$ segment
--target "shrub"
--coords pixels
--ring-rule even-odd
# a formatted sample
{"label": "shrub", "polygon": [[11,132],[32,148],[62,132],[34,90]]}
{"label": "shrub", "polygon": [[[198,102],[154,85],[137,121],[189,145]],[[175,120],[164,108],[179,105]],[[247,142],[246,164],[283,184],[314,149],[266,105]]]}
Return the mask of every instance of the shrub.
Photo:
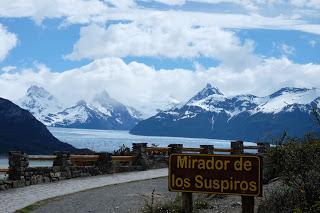
{"label": "shrub", "polygon": [[113,152],[113,155],[116,156],[124,156],[131,155],[131,151],[130,148],[123,144],[123,145],[119,147],[119,149]]}
{"label": "shrub", "polygon": [[320,207],[319,203],[320,197],[320,140],[312,135],[306,135],[304,139],[287,139],[286,143],[270,149],[265,156],[264,177],[264,181],[268,181],[274,178],[279,177],[281,181],[262,201],[259,208],[259,212],[320,212]]}
{"label": "shrub", "polygon": [[155,190],[153,190],[151,196],[151,200],[145,200],[145,204],[141,212],[144,213],[180,213],[181,211],[180,201],[181,202],[180,196],[178,196],[172,201],[161,203],[155,203],[155,193],[154,195]]}

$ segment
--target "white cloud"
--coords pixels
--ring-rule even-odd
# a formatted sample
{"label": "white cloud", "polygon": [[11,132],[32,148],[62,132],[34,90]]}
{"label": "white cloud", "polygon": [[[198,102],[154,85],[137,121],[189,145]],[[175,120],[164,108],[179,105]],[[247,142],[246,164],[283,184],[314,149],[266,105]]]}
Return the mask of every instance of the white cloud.
{"label": "white cloud", "polygon": [[0,25],[0,62],[5,59],[8,54],[16,45],[18,40],[16,35],[10,32],[8,32],[6,28],[1,24]]}
{"label": "white cloud", "polygon": [[[8,17],[17,18],[24,17],[31,18],[40,24],[44,18],[64,18],[64,24],[89,24],[93,23],[104,24],[110,20],[129,20],[134,21],[148,18],[156,13],[161,13],[168,17],[168,21],[173,21],[177,18],[184,21],[190,22],[190,20],[199,24],[204,23],[214,26],[224,28],[232,28],[249,29],[254,28],[296,30],[320,34],[320,28],[319,24],[313,24],[303,19],[305,14],[319,14],[319,10],[314,9],[320,7],[317,0],[297,0],[289,2],[284,0],[192,0],[192,2],[209,3],[213,4],[222,3],[227,3],[239,5],[253,10],[246,14],[231,10],[226,13],[212,13],[200,12],[196,9],[193,11],[175,10],[163,11],[152,8],[146,8],[139,5],[139,1],[133,0],[70,0],[7,0],[0,0],[0,17]],[[185,4],[185,0],[157,0],[155,1],[166,3],[170,5],[178,4]],[[266,11],[266,5],[271,11],[278,11],[269,15]],[[147,2],[152,0],[143,0]],[[278,6],[276,10],[275,6]]]}
{"label": "white cloud", "polygon": [[4,72],[10,72],[17,69],[17,67],[15,66],[4,66],[6,67],[2,67],[1,70]]}
{"label": "white cloud", "polygon": [[46,18],[57,18],[66,17],[69,21],[75,20],[79,23],[87,22],[91,18],[105,12],[107,8],[106,4],[101,1],[97,0],[89,0],[91,1],[83,0],[39,0],[0,0],[0,16],[5,17],[17,17],[15,18],[23,17],[29,17],[35,20],[39,23]]}
{"label": "white cloud", "polygon": [[[313,33],[320,34],[320,25],[311,25],[299,20],[293,20],[280,16],[271,18],[255,15],[226,14],[176,11],[158,11],[142,9],[132,9],[125,13],[118,13],[118,12],[107,14],[96,21],[101,24],[93,23],[81,28],[79,40],[74,44],[72,52],[64,57],[71,60],[80,60],[84,58],[96,59],[108,57],[143,56],[177,58],[181,57],[188,58],[203,56],[218,59],[226,65],[240,69],[259,62],[258,57],[253,55],[254,44],[252,41],[240,42],[235,33],[227,29],[265,29],[288,30],[299,30]],[[104,20],[125,20],[129,21],[105,26]],[[287,54],[290,49],[285,49]]]}
{"label": "white cloud", "polygon": [[[159,13],[145,19],[141,19],[128,23],[113,24],[106,28],[95,24],[83,27],[80,33],[80,38],[74,46],[72,53],[66,56],[67,59],[78,60],[85,58],[92,59],[97,59],[107,57],[145,56],[156,57],[179,58],[191,58],[203,56],[218,59],[228,66],[240,68],[240,65],[250,66],[257,63],[260,60],[252,54],[255,44],[251,41],[246,41],[243,45],[234,32],[221,29],[218,27],[202,24],[202,25],[193,24],[193,22],[177,19],[170,21],[167,15]],[[241,55],[241,61],[236,59]]]}
{"label": "white cloud", "polygon": [[47,67],[40,65],[33,69],[24,70],[19,73],[8,73],[0,74],[0,97],[4,97],[10,99],[17,99],[24,94],[28,86],[35,84],[43,86],[60,99],[67,104],[72,104],[80,99],[90,99],[95,93],[105,89],[115,98],[128,105],[133,106],[149,115],[155,112],[156,108],[164,107],[172,97],[182,101],[186,101],[209,82],[217,86],[226,94],[252,93],[258,95],[267,95],[282,87],[288,86],[305,87],[319,87],[320,83],[320,65],[310,64],[303,65],[294,63],[286,58],[278,59],[270,59],[264,60],[261,64],[256,67],[247,68],[242,72],[235,72],[231,69],[223,67],[217,67],[206,70],[201,69],[195,71],[179,69],[171,70],[155,70],[150,67],[140,63],[134,62],[127,64],[120,59],[116,58],[107,58],[98,60],[80,68],[59,73],[50,71]]}
{"label": "white cloud", "polygon": [[169,5],[182,5],[186,3],[186,0],[155,0],[155,2],[157,2]]}
{"label": "white cloud", "polygon": [[310,42],[309,40],[309,45],[313,48],[317,45],[317,41],[313,40],[311,40]]}
{"label": "white cloud", "polygon": [[279,48],[282,52],[284,55],[292,55],[294,54],[296,50],[295,47],[288,45],[284,43],[282,43],[279,47]]}
{"label": "white cloud", "polygon": [[319,9],[320,7],[320,1],[318,0],[171,0],[173,1],[167,0],[146,0],[144,1],[149,1],[160,2],[169,5],[183,5],[189,2],[205,3],[210,4],[217,4],[226,3],[230,4],[239,5],[249,10],[250,11],[256,11],[265,9],[265,7],[272,7],[275,11],[277,8],[277,10],[281,9],[283,14],[284,11],[285,13],[287,8],[308,8],[315,9],[313,8]]}

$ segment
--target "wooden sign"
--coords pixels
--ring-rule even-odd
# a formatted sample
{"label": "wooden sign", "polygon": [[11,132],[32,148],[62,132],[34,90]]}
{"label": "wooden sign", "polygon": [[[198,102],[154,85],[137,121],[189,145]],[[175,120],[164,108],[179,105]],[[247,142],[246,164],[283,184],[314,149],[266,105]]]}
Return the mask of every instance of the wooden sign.
{"label": "wooden sign", "polygon": [[220,194],[230,194],[252,196],[257,196],[262,194],[261,167],[261,162],[259,157],[254,155],[224,155],[202,154],[171,154],[169,162],[169,191],[184,192],[196,192]]}

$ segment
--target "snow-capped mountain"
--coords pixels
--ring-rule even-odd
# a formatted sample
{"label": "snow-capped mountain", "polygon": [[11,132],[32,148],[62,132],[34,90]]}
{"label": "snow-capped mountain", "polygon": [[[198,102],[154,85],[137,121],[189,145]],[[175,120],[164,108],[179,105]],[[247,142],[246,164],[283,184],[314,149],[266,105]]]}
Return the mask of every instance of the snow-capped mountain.
{"label": "snow-capped mountain", "polygon": [[111,98],[105,90],[101,93],[96,95],[90,103],[88,103],[82,100],[77,103],[76,105],[66,109],[64,111],[57,113],[55,119],[54,126],[63,127],[82,128],[95,129],[129,129],[138,123],[140,114],[138,111],[131,107],[127,107],[114,99]]}
{"label": "snow-capped mountain", "polygon": [[34,85],[27,89],[27,91],[26,96],[16,102],[22,108],[27,110],[33,114],[36,118],[46,125],[50,125],[53,121],[51,118],[51,114],[54,114],[62,110],[63,110],[64,106],[53,96],[47,91],[44,88]]}
{"label": "snow-capped mountain", "polygon": [[252,140],[264,140],[271,139],[281,134],[286,130],[291,136],[300,136],[309,131],[313,131],[317,128],[314,123],[312,111],[314,107],[320,108],[320,90],[315,88],[310,89],[304,88],[294,88],[286,87],[266,97],[258,97],[250,94],[246,95],[228,96],[224,95],[219,89],[208,84],[205,88],[194,96],[184,105],[175,107],[169,110],[163,111],[152,117],[141,122],[131,130],[132,134],[195,137]]}
{"label": "snow-capped mountain", "polygon": [[21,107],[29,111],[39,120],[48,126],[61,127],[83,128],[98,129],[121,129],[123,130],[132,128],[140,120],[140,113],[132,107],[128,107],[110,97],[106,91],[101,92],[100,94],[96,94],[93,99],[88,102],[81,100],[77,102],[74,106],[63,108],[59,101],[47,91],[44,88],[33,86],[28,89],[26,97],[25,97],[19,101]]}

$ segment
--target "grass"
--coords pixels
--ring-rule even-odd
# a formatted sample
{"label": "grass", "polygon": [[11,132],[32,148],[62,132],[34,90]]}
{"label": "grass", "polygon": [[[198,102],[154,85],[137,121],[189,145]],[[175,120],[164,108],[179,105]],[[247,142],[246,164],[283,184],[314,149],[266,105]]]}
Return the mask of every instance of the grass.
{"label": "grass", "polygon": [[[175,199],[173,200],[158,202],[155,201],[155,190],[153,190],[151,194],[151,195],[150,199],[145,199],[145,204],[141,210],[141,213],[181,213],[181,198],[180,193],[177,193]],[[197,213],[202,209],[212,209],[212,207],[209,201],[209,200],[214,199],[220,199],[220,197],[218,196],[204,194],[204,195],[199,194],[194,200],[193,205],[193,213]]]}
{"label": "grass", "polygon": [[32,211],[37,209],[42,206],[45,205],[51,201],[51,199],[45,199],[47,200],[43,200],[30,205],[23,208],[19,210],[15,211],[15,213],[28,213]]}

